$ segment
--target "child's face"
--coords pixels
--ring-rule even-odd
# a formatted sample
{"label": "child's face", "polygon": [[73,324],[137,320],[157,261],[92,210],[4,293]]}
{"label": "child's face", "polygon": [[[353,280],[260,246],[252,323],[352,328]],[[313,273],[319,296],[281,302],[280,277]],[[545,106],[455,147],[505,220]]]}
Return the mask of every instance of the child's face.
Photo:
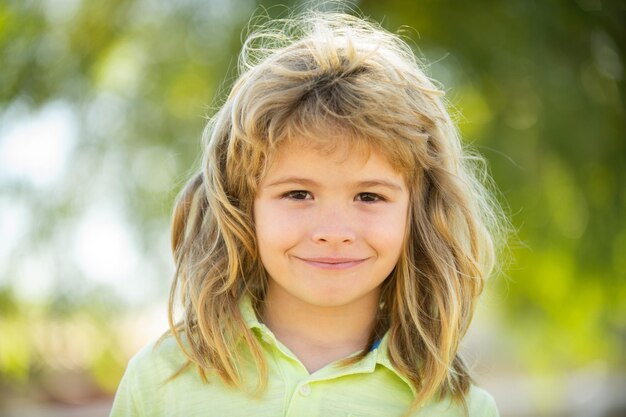
{"label": "child's face", "polygon": [[409,193],[403,176],[394,170],[382,154],[372,149],[369,157],[345,150],[329,154],[317,151],[305,145],[285,144],[280,150],[261,183],[254,204],[254,218],[261,260],[269,275],[269,291],[280,292],[283,297],[317,306],[339,306],[366,301],[378,302],[380,286],[396,265],[403,247],[408,213]]}

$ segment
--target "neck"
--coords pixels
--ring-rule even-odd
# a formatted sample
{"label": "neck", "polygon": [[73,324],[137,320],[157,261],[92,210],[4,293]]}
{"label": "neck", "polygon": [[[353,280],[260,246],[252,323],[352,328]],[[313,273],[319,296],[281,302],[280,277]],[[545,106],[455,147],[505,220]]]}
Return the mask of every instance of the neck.
{"label": "neck", "polygon": [[270,284],[262,311],[262,319],[278,339],[296,355],[309,372],[313,372],[332,362],[342,359],[365,348],[374,327],[378,305],[378,292],[373,293],[361,299],[346,305],[338,306],[325,306],[313,305],[289,295],[281,288]]}

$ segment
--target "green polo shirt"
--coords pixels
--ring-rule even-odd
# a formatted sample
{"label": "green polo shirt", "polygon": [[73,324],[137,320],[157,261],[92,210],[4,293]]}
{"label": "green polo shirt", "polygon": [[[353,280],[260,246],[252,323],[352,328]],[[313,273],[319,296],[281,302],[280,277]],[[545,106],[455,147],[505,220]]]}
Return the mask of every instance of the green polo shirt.
{"label": "green polo shirt", "polygon": [[[154,342],[146,346],[132,358],[117,391],[110,417],[136,416],[151,417],[252,417],[386,417],[401,416],[416,395],[407,380],[394,369],[388,357],[386,337],[361,361],[346,368],[330,364],[310,374],[299,360],[272,333],[266,326],[258,321],[249,300],[245,299],[240,306],[245,321],[259,339],[268,362],[269,378],[267,389],[260,398],[253,397],[238,389],[226,386],[215,376],[210,376],[207,384],[203,383],[194,367],[169,382],[165,382],[186,360],[173,338],[167,338],[154,350]],[[470,417],[497,417],[498,413],[494,400],[485,390],[472,386],[467,398]],[[448,399],[432,402],[418,409],[412,416],[419,417],[464,417],[462,406]],[[251,357],[246,357],[243,364],[250,386],[256,384],[258,374]]]}

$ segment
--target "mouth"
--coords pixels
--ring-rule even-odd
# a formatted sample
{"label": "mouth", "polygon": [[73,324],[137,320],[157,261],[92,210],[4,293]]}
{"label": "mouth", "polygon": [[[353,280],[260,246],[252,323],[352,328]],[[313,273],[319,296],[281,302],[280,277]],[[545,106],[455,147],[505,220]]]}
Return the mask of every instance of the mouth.
{"label": "mouth", "polygon": [[361,264],[367,260],[367,258],[330,258],[326,257],[322,258],[307,258],[295,257],[308,265],[318,269],[331,270],[344,270],[348,269],[353,268]]}

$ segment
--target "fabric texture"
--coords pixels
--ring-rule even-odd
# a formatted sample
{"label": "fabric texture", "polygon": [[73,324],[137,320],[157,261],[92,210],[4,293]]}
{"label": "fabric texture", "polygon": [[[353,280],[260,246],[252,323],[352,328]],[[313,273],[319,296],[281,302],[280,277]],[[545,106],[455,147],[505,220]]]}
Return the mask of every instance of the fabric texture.
{"label": "fabric texture", "polygon": [[[363,359],[352,366],[340,367],[332,363],[310,375],[303,365],[272,333],[266,326],[258,321],[249,299],[244,299],[240,305],[244,319],[259,339],[268,362],[269,376],[268,388],[260,398],[253,397],[242,390],[226,386],[217,376],[209,376],[208,384],[203,383],[194,365],[171,381],[166,382],[185,362],[185,358],[172,336],[167,338],[155,348],[155,342],[148,344],[131,359],[117,391],[110,417],[170,417],[174,416],[197,417],[386,417],[402,416],[416,394],[407,380],[394,369],[387,355],[387,336]],[[499,417],[492,395],[473,385],[467,397],[469,417]],[[463,407],[449,399],[432,402],[416,410],[412,417],[464,417]],[[249,387],[256,386],[258,374],[251,357],[246,357],[243,366]]]}

